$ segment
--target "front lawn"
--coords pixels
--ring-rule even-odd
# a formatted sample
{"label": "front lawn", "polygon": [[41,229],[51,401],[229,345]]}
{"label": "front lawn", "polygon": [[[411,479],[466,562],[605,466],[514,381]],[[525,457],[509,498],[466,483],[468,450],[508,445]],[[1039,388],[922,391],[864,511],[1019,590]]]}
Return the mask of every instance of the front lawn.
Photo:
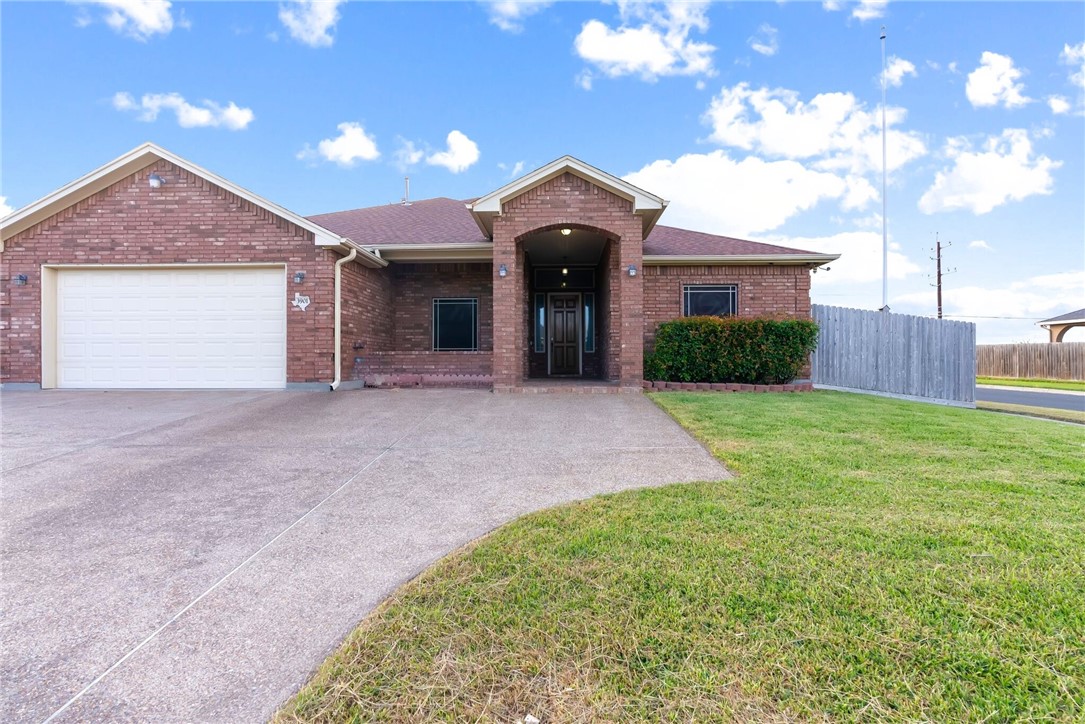
{"label": "front lawn", "polygon": [[550,721],[728,720],[1081,721],[1085,716],[1085,437],[1080,428],[1044,421],[842,393],[784,394],[659,393],[652,397],[740,475],[730,482],[673,486],[607,496],[526,516],[436,564],[364,622],[277,717],[280,721],[469,720],[514,721],[528,713]]}
{"label": "front lawn", "polygon": [[1069,380],[1052,380],[1021,378],[977,377],[976,383],[984,385],[1009,386],[1076,391],[1085,391],[1085,382]]}

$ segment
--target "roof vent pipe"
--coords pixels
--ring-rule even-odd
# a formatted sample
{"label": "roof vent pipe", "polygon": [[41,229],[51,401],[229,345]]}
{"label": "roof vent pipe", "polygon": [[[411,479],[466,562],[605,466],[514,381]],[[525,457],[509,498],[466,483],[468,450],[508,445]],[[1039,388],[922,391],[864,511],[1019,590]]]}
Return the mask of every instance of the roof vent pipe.
{"label": "roof vent pipe", "polygon": [[409,206],[411,205],[409,197],[410,186],[409,183],[409,175],[404,177],[405,184],[405,188],[404,195],[402,201],[402,206]]}

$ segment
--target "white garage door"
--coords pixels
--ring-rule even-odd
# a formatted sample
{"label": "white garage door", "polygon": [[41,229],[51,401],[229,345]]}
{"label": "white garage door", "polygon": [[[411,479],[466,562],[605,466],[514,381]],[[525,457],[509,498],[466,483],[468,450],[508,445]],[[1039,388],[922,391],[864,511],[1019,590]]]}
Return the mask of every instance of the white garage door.
{"label": "white garage door", "polygon": [[271,388],[286,386],[286,322],[285,271],[281,268],[211,268],[145,269],[60,269],[57,280],[57,386],[64,388]]}

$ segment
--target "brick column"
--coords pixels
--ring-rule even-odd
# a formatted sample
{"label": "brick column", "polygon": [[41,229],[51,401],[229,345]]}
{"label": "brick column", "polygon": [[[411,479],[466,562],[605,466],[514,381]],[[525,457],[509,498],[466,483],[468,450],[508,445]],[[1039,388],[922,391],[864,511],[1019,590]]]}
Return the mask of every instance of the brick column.
{"label": "brick column", "polygon": [[[644,315],[642,228],[637,219],[633,224],[627,224],[625,232],[618,244],[617,286],[619,294],[619,318],[611,321],[620,328],[620,346],[618,358],[620,374],[619,379],[620,386],[640,389],[643,373]],[[628,270],[632,264],[636,269],[636,276],[630,276]]]}
{"label": "brick column", "polygon": [[[525,376],[524,363],[524,331],[522,306],[525,302],[525,285],[524,252],[516,241],[508,222],[503,216],[494,220],[493,249],[493,384],[495,392],[521,386]],[[503,264],[508,271],[504,279],[499,274]]]}

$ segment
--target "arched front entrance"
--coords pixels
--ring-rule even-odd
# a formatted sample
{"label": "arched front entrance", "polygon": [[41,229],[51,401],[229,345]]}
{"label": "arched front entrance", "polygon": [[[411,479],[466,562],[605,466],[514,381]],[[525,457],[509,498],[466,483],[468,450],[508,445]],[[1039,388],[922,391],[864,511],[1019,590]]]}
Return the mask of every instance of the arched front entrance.
{"label": "arched front entrance", "polygon": [[618,241],[604,231],[578,224],[541,229],[518,239],[524,254],[525,289],[529,320],[527,327],[527,375],[528,379],[575,378],[602,380],[618,380],[620,376],[613,360],[609,358],[612,307],[611,280]]}
{"label": "arched front entrance", "polygon": [[644,219],[635,212],[632,201],[567,170],[502,202],[500,215],[493,215],[494,331],[493,377],[495,390],[513,389],[536,377],[578,377],[603,380],[640,389],[643,364],[642,246]]}

